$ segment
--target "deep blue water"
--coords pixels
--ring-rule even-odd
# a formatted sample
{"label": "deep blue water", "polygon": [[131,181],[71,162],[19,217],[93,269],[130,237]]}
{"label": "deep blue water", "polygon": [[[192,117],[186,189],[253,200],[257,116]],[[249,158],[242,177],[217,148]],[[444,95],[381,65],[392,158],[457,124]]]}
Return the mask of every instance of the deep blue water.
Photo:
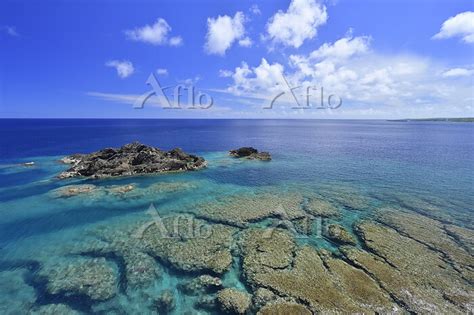
{"label": "deep blue water", "polygon": [[[72,240],[81,241],[83,233],[100,225],[126,224],[142,216],[150,203],[154,203],[161,213],[189,211],[197,201],[210,200],[229,194],[250,192],[260,189],[270,189],[276,192],[297,187],[321,191],[350,191],[370,199],[370,205],[360,213],[346,209],[340,222],[348,227],[361,216],[370,216],[371,211],[383,206],[426,207],[427,203],[437,209],[432,216],[472,228],[472,207],[474,200],[474,123],[357,121],[337,120],[97,120],[0,120],[0,249],[2,264],[11,264],[11,270],[21,270],[31,263],[40,265],[63,259],[61,255],[54,256],[61,246]],[[188,152],[203,155],[209,162],[209,168],[198,172],[97,181],[83,180],[60,181],[54,178],[65,166],[57,163],[57,159],[68,154],[93,151],[106,147],[117,147],[136,140],[165,149],[180,147]],[[110,196],[67,198],[51,198],[52,191],[63,185],[91,183],[98,186],[133,184],[138,186],[139,198],[114,198]],[[2,275],[5,279],[18,282],[17,297],[18,303],[6,302],[0,297],[0,311],[25,308],[26,300],[41,304],[49,303],[38,288],[32,293],[31,287],[19,280],[16,273]],[[252,162],[238,162],[228,157],[226,151],[242,146],[253,146],[261,150],[271,152],[273,159],[270,163]],[[161,182],[193,183],[197,188],[191,191],[164,193],[151,192],[148,187]],[[177,284],[180,278],[170,274],[157,286],[161,288]],[[322,240],[312,240],[314,246],[331,247]],[[0,296],[9,297],[2,290],[13,290],[0,285]],[[25,167],[19,163],[35,161],[34,167]],[[234,281],[239,277],[231,272],[225,277]],[[29,262],[18,269],[18,261]],[[179,302],[184,305],[177,312],[184,311],[186,302]],[[131,299],[131,305],[140,301]]]}
{"label": "deep blue water", "polygon": [[[298,176],[299,180],[330,179],[353,182],[362,181],[379,182],[383,185],[393,184],[421,189],[434,190],[439,193],[467,195],[472,191],[473,182],[474,130],[473,124],[466,123],[315,120],[103,120],[96,119],[90,120],[48,120],[39,120],[0,120],[0,129],[2,136],[0,140],[1,161],[6,164],[33,157],[57,156],[80,152],[88,152],[107,147],[116,147],[135,140],[165,149],[180,147],[186,151],[199,153],[227,151],[240,146],[253,146],[271,152],[277,161],[291,161],[285,168],[256,169],[249,173],[240,173],[238,179],[232,173],[239,170],[224,170],[220,180],[254,184],[294,179]],[[0,185],[9,186],[28,183],[32,179],[42,178],[46,173],[40,169],[34,169],[26,173],[3,174]]]}

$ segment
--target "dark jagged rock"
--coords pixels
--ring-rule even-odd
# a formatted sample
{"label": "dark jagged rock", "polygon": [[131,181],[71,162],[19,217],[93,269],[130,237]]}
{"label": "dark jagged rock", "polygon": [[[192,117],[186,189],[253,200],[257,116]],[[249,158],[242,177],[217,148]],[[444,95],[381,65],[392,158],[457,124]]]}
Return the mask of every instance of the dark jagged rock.
{"label": "dark jagged rock", "polygon": [[134,142],[116,149],[112,148],[108,148],[89,154],[76,154],[64,157],[61,162],[72,165],[69,169],[58,175],[60,179],[83,176],[84,177],[101,178],[156,173],[197,170],[207,166],[207,162],[201,157],[188,154],[178,148],[168,151],[163,151],[157,148],[145,145],[138,142]]}
{"label": "dark jagged rock", "polygon": [[237,158],[244,158],[254,160],[270,161],[271,157],[270,153],[266,152],[260,152],[256,149],[252,147],[241,147],[241,148],[229,151],[230,156]]}

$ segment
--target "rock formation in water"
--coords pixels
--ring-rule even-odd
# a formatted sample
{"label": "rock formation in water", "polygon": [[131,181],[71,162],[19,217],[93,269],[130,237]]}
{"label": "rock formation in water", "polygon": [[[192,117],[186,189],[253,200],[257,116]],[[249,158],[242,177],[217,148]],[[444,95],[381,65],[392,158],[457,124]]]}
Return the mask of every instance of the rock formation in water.
{"label": "rock formation in water", "polygon": [[271,156],[269,152],[260,152],[256,149],[252,147],[241,147],[241,148],[229,151],[230,156],[237,158],[244,158],[254,160],[270,161],[271,160]]}
{"label": "rock formation in water", "polygon": [[136,142],[127,144],[118,149],[108,148],[89,154],[76,154],[64,157],[61,162],[72,165],[69,169],[58,175],[60,179],[84,176],[82,177],[102,178],[146,174],[181,171],[189,171],[201,169],[207,166],[207,162],[201,157],[185,153],[181,149],[177,148],[169,151],[163,151],[157,148]]}

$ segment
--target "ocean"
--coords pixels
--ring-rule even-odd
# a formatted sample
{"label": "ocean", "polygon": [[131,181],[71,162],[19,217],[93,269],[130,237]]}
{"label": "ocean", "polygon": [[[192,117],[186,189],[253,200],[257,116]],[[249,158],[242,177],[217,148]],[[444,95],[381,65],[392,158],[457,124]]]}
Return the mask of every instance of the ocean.
{"label": "ocean", "polygon": [[[262,200],[272,204],[291,202],[297,193],[303,204],[317,198],[331,204],[339,212],[335,217],[325,216],[316,225],[337,224],[345,228],[356,240],[355,249],[364,250],[368,248],[355,225],[362,221],[376,221],[380,209],[406,210],[434,220],[438,223],[473,230],[472,216],[474,197],[474,124],[446,122],[393,122],[378,120],[158,120],[84,119],[1,119],[0,124],[0,308],[0,313],[12,314],[34,312],[45,306],[64,307],[68,312],[129,314],[134,313],[163,313],[182,314],[186,312],[208,314],[219,313],[219,306],[213,302],[203,303],[203,297],[215,298],[216,292],[189,294],[182,287],[203,273],[221,277],[223,287],[234,288],[246,294],[254,294],[255,285],[242,268],[243,255],[238,242],[232,245],[232,263],[224,272],[205,267],[184,267],[176,253],[148,247],[138,249],[127,242],[127,235],[118,246],[119,231],[126,231],[136,224],[152,220],[151,207],[163,218],[183,214],[194,216],[207,224],[221,224],[232,227],[232,238],[237,238],[247,227],[264,229],[274,224],[272,215],[262,218],[255,216],[245,222],[245,228],[222,217],[228,211],[243,212],[260,209]],[[63,156],[75,153],[88,153],[108,147],[118,147],[134,141],[166,150],[178,147],[186,152],[202,156],[208,161],[208,168],[199,171],[183,173],[151,175],[100,180],[78,179],[59,180],[55,177],[68,166],[57,162]],[[307,246],[340,256],[340,245],[319,233],[303,233],[295,241],[298,246]],[[122,246],[128,244],[127,253],[145,253],[153,266],[157,271],[143,283],[132,276],[133,265]],[[272,153],[272,161],[268,162],[235,159],[228,156],[228,150],[249,146]],[[97,278],[101,284],[74,284],[83,280],[71,275],[71,271],[110,274],[109,279]],[[67,196],[61,195],[63,187],[73,185],[91,185],[93,192]],[[312,310],[322,303],[299,297],[295,300]],[[212,208],[212,203],[227,208],[220,213],[202,214],[203,209]],[[155,300],[168,290],[174,303]],[[115,187],[133,186],[130,192],[113,193]],[[274,293],[292,297],[292,293],[282,292],[268,284]],[[372,248],[371,252],[390,260],[383,252]],[[246,209],[238,209],[239,204],[244,206],[250,198],[255,198]],[[99,269],[86,264],[91,261],[104,268]],[[25,162],[34,162],[34,166],[24,166]],[[400,235],[410,234],[410,229]],[[418,239],[423,245],[428,241]]]}

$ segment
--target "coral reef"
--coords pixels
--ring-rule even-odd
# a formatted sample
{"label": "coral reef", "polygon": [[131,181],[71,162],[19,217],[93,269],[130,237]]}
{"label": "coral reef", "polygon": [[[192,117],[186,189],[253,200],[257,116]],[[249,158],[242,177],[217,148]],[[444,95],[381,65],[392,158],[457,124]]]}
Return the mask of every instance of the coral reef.
{"label": "coral reef", "polygon": [[79,296],[84,295],[93,300],[97,300],[101,301],[109,299],[116,295],[117,291],[116,278],[116,274],[112,267],[108,264],[104,258],[96,258],[94,259],[76,259],[72,261],[66,261],[56,264],[45,266],[39,271],[39,276],[44,277],[47,281],[47,291],[51,294],[61,294],[67,296]]}
{"label": "coral reef", "polygon": [[221,310],[226,313],[233,314],[245,314],[250,307],[251,303],[251,295],[245,292],[239,291],[235,289],[231,288],[227,288],[218,292],[217,297],[218,302]]}
{"label": "coral reef", "polygon": [[[461,246],[458,243],[451,235],[456,234],[447,230],[451,227],[447,227],[442,223],[438,221],[411,211],[389,208],[384,208],[379,211],[377,219],[382,223],[396,230],[401,234],[418,241],[442,253],[444,257],[449,260],[453,267],[457,270],[469,281],[474,282],[474,261],[471,254]],[[469,235],[469,230],[463,229],[465,235]],[[456,231],[462,231],[459,227]],[[474,234],[471,230],[471,238]]]}
{"label": "coral reef", "polygon": [[304,306],[298,303],[282,301],[277,302],[268,304],[262,308],[258,311],[257,315],[285,315],[289,314],[296,315],[311,315],[312,313]]}
{"label": "coral reef", "polygon": [[467,250],[470,254],[470,255],[474,255],[474,230],[453,225],[444,225],[447,234],[448,234],[460,243],[461,246]]}
{"label": "coral reef", "polygon": [[308,201],[305,207],[305,211],[311,215],[319,217],[336,217],[340,215],[339,210],[331,203],[318,197],[313,197],[308,200]]}
{"label": "coral reef", "polygon": [[270,302],[274,301],[279,297],[271,291],[265,288],[258,288],[253,294],[252,302],[254,307],[257,309],[261,309],[264,306]]}
{"label": "coral reef", "polygon": [[[342,187],[331,191],[303,189],[297,191],[292,187],[276,193],[268,188],[260,188],[252,193],[225,195],[216,201],[199,203],[193,213],[176,214],[144,220],[126,221],[123,225],[95,227],[88,235],[87,241],[73,243],[66,251],[66,258],[57,265],[42,265],[38,274],[48,293],[61,298],[54,303],[39,307],[26,301],[15,309],[45,314],[57,312],[73,313],[76,305],[68,303],[78,297],[86,297],[93,311],[118,312],[118,305],[127,305],[126,299],[139,299],[154,313],[165,314],[189,310],[238,314],[384,313],[427,313],[465,314],[474,312],[474,292],[472,288],[474,264],[473,256],[474,232],[468,228],[455,225],[450,221],[429,216],[429,208],[419,210],[425,203],[422,199],[410,208],[393,205],[373,207],[372,200],[350,188]],[[177,192],[196,187],[194,182],[158,182],[143,188],[135,184],[106,186],[74,185],[54,190],[54,195],[66,198],[88,194],[133,197]],[[324,222],[330,222],[321,239],[312,230],[316,217],[325,217]],[[367,216],[356,210],[368,210],[374,211]],[[309,237],[299,240],[295,232]],[[183,294],[188,304],[182,309]]]}
{"label": "coral reef", "polygon": [[0,292],[3,292],[0,295],[0,314],[26,314],[33,307],[36,296],[34,288],[25,283],[24,279],[25,273],[25,269],[16,269],[10,270],[0,271]]}
{"label": "coral reef", "polygon": [[202,294],[205,293],[214,292],[222,288],[222,281],[220,278],[209,275],[201,275],[181,286],[180,289],[187,294],[192,295]]}
{"label": "coral reef", "polygon": [[158,311],[159,314],[167,314],[175,308],[176,306],[175,298],[171,290],[166,290],[161,293],[161,294],[153,303],[154,308]]}
{"label": "coral reef", "polygon": [[355,245],[356,241],[354,237],[342,226],[338,224],[331,224],[327,226],[327,231],[326,236],[331,240],[335,242],[340,244],[344,244]]}
{"label": "coral reef", "polygon": [[[365,221],[357,225],[357,232],[364,242],[368,249],[384,261],[375,263],[373,258],[367,257],[361,254],[352,259],[350,254],[348,258],[361,265],[365,263],[357,262],[358,256],[362,256],[369,265],[364,267],[371,273],[377,273],[376,278],[389,277],[387,281],[392,288],[388,291],[404,292],[410,296],[419,296],[411,306],[413,311],[418,312],[424,310],[424,305],[433,311],[444,313],[463,312],[472,309],[472,302],[473,292],[472,288],[462,276],[449,262],[444,259],[441,252],[409,237],[401,235],[396,230],[371,222]],[[393,281],[392,277],[397,277],[406,281],[406,285],[397,281]],[[377,267],[375,271],[368,269]],[[409,304],[404,296],[405,303]]]}
{"label": "coral reef", "polygon": [[176,268],[185,271],[208,271],[219,274],[223,273],[230,267],[232,260],[230,249],[232,242],[232,237],[235,229],[230,227],[218,224],[210,225],[201,220],[198,220],[191,216],[179,215],[167,217],[163,219],[162,224],[150,224],[141,237],[148,252],[152,255],[167,262]]}
{"label": "coral reef", "polygon": [[79,244],[75,244],[69,251],[73,254],[85,256],[100,257],[106,257],[115,259],[119,264],[123,264],[125,273],[126,285],[131,288],[145,287],[151,284],[161,276],[161,271],[153,257],[144,252],[143,244],[135,237],[134,233],[137,228],[135,223],[130,227],[125,228],[102,227],[97,228],[90,232],[91,236],[95,237],[95,240],[91,240]]}
{"label": "coral reef", "polygon": [[148,255],[142,252],[138,251],[129,251],[127,252],[123,252],[123,259],[125,264],[127,284],[130,287],[135,287],[146,286],[152,283],[156,279],[160,278],[161,272],[156,263],[154,259]]}
{"label": "coral reef", "polygon": [[96,192],[98,191],[98,187],[94,185],[90,184],[84,184],[82,185],[71,185],[58,188],[52,191],[51,192],[53,197],[58,198],[66,198],[76,196],[83,194],[87,194],[91,193]]}
{"label": "coral reef", "polygon": [[[288,233],[282,230],[274,230],[270,238],[260,229],[249,229],[244,234],[240,244],[243,257],[243,269],[246,280],[252,288],[266,288],[283,296],[291,297],[301,301],[314,312],[364,312],[368,309],[391,311],[395,306],[372,279],[359,270],[340,260],[329,258],[327,253],[319,254],[316,250],[309,246],[298,247]],[[356,284],[351,284],[352,279],[358,279]],[[329,262],[332,267],[327,267],[325,261]],[[338,278],[334,277],[333,272],[338,274]],[[340,282],[345,283],[341,287]]]}
{"label": "coral reef", "polygon": [[107,187],[108,192],[118,195],[122,195],[134,190],[136,188],[135,185],[131,184],[126,184],[128,185],[116,185]]}
{"label": "coral reef", "polygon": [[364,195],[356,189],[352,187],[338,186],[331,186],[323,188],[318,192],[326,199],[329,199],[338,204],[349,209],[354,210],[363,210],[367,209],[370,205],[370,198]]}
{"label": "coral reef", "polygon": [[194,305],[195,308],[200,309],[211,311],[215,311],[216,307],[216,299],[214,296],[210,296],[208,295],[206,296],[200,296]]}
{"label": "coral reef", "polygon": [[64,304],[48,304],[40,307],[36,310],[32,311],[31,314],[36,315],[57,315],[62,314],[75,315],[79,315],[80,313],[72,309],[68,306]]}
{"label": "coral reef", "polygon": [[299,193],[290,193],[277,195],[264,192],[264,193],[230,196],[222,198],[214,202],[203,203],[197,206],[198,210],[196,216],[215,222],[223,223],[239,227],[247,227],[249,223],[259,221],[270,217],[274,217],[283,220],[291,220],[305,217],[307,214],[302,210],[301,205],[303,198]]}

